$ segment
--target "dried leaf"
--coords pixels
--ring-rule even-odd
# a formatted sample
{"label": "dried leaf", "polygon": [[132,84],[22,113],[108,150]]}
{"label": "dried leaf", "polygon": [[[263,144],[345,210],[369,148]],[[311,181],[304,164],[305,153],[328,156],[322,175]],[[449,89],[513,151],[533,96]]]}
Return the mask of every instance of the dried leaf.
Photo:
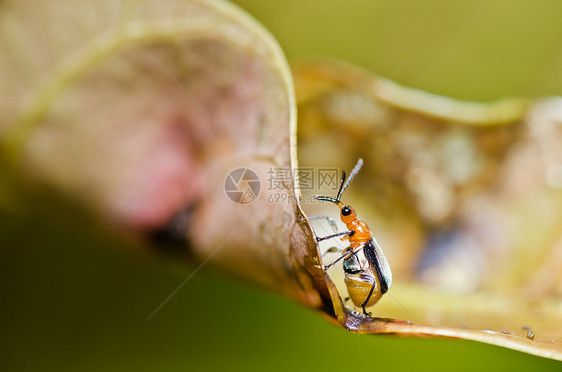
{"label": "dried leaf", "polygon": [[[230,173],[242,168],[250,170],[262,180],[266,180],[271,169],[296,167],[294,132],[296,119],[293,87],[289,69],[279,46],[261,26],[229,3],[218,1],[170,1],[167,6],[161,1],[135,1],[122,3],[123,8],[115,8],[112,2],[70,5],[63,1],[45,3],[17,2],[3,3],[2,22],[8,42],[0,64],[3,72],[18,71],[5,75],[2,95],[12,99],[2,102],[2,141],[4,154],[29,175],[62,191],[94,211],[108,224],[129,236],[148,236],[163,228],[178,215],[188,213],[189,231],[185,231],[193,254],[266,287],[272,288],[315,308],[324,307],[322,293],[328,298],[311,231],[295,199],[291,177],[279,190],[262,190],[252,203],[231,200],[224,189]],[[79,24],[76,33],[66,31],[72,15],[92,14],[93,19]],[[37,13],[43,17],[44,25],[25,22]],[[271,203],[272,196],[283,199],[286,203]],[[41,51],[49,55],[32,59]]]}
{"label": "dried leaf", "polygon": [[[290,176],[277,190],[265,188],[271,169],[296,170],[296,115],[292,79],[279,46],[256,22],[228,3],[213,1],[153,1],[69,3],[60,0],[37,4],[23,1],[3,2],[0,8],[0,32],[6,42],[0,46],[2,155],[17,169],[64,192],[128,236],[147,236],[188,210],[190,250],[200,258],[322,311],[351,331],[362,333],[393,333],[458,337],[488,342],[560,360],[560,243],[559,143],[559,102],[553,100],[530,104],[513,100],[491,105],[461,103],[402,88],[390,82],[360,110],[356,110],[381,82],[371,75],[345,66],[326,64],[301,65],[294,71],[300,105],[300,136],[304,165],[348,168],[360,155],[366,158],[366,170],[346,194],[381,239],[397,278],[389,294],[400,301],[406,312],[387,296],[373,310],[376,316],[396,319],[362,317],[344,306],[336,284],[339,280],[322,271],[315,236],[298,202],[301,194]],[[234,202],[224,190],[231,174],[241,168],[254,171],[263,186],[252,203]],[[75,33],[67,30],[75,14],[91,16],[74,25]],[[0,193],[0,206],[10,204],[7,195]],[[446,244],[446,255],[432,250]]]}

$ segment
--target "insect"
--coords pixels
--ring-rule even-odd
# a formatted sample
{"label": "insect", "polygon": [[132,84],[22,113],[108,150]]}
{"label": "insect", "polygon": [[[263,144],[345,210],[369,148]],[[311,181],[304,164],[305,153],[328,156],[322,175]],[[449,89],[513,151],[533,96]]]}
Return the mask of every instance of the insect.
{"label": "insect", "polygon": [[[341,251],[341,256],[323,269],[326,270],[339,261],[343,259],[344,279],[350,297],[355,305],[362,308],[363,314],[368,315],[366,308],[375,304],[390,287],[392,280],[391,270],[382,250],[365,222],[358,219],[354,209],[340,201],[343,193],[357,174],[364,163],[360,157],[346,182],[346,174],[343,170],[339,190],[335,198],[326,196],[315,196],[316,200],[332,202],[340,208],[340,219],[346,226],[348,230],[323,237],[316,237],[317,242],[341,236],[343,240],[349,240],[349,246],[342,250],[335,247],[329,248],[329,252]],[[335,227],[335,222],[328,217],[323,216],[312,219],[326,219]]]}

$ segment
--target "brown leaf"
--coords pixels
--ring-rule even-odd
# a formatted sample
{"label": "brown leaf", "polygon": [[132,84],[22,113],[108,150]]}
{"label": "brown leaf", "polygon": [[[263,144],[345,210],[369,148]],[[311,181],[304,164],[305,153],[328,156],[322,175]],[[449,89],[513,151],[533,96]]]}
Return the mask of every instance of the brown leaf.
{"label": "brown leaf", "polygon": [[[55,1],[38,5],[31,2],[5,3],[2,14],[8,41],[4,48],[17,45],[19,49],[4,53],[0,64],[15,73],[5,75],[2,95],[11,97],[2,103],[3,152],[21,169],[34,178],[55,187],[95,212],[109,225],[127,236],[148,236],[166,227],[178,215],[188,215],[189,231],[182,225],[193,254],[266,287],[272,288],[315,308],[323,307],[333,313],[331,304],[323,305],[321,292],[328,296],[311,231],[297,203],[291,177],[272,191],[265,188],[271,169],[290,170],[296,166],[295,149],[295,102],[290,71],[278,45],[262,27],[229,3],[214,1],[161,2],[140,0],[117,10],[111,3],[75,4]],[[251,170],[261,181],[261,192],[233,202],[225,189],[231,173],[241,168]],[[70,15],[91,14],[94,20],[77,25],[76,33],[68,33]],[[42,27],[29,21],[41,14]],[[49,55],[33,59],[40,51]]]}

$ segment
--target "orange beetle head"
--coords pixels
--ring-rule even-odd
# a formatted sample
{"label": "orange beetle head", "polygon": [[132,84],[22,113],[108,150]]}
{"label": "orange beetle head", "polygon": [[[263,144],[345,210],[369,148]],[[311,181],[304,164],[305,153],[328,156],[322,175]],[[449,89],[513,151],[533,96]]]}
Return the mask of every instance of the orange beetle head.
{"label": "orange beetle head", "polygon": [[349,223],[355,220],[356,220],[356,213],[354,209],[348,205],[344,205],[343,203],[339,202],[338,205],[339,206],[341,211],[340,216],[341,219],[343,223],[347,225]]}

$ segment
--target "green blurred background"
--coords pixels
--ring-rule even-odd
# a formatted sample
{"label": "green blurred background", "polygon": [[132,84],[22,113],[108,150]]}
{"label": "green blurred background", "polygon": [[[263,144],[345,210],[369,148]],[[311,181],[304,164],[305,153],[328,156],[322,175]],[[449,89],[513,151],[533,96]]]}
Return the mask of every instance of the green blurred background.
{"label": "green blurred background", "polygon": [[[199,272],[145,325],[144,320],[195,268],[178,262],[136,251],[134,244],[125,242],[96,225],[87,214],[54,192],[46,189],[25,187],[16,179],[5,180],[3,193],[14,192],[13,209],[0,211],[1,318],[0,371],[40,370],[45,371],[130,371],[271,370],[467,370],[560,370],[560,363],[501,348],[465,341],[402,338],[387,336],[359,336],[348,333],[318,315],[287,300],[240,282],[207,268]],[[269,1],[247,0],[236,2],[263,23],[279,41],[291,61],[311,55],[325,55],[356,63],[406,85],[457,98],[485,101],[507,96],[542,96],[562,93],[562,42],[562,2],[492,1],[451,2],[381,1]],[[410,56],[409,62],[397,72],[397,67]]]}
{"label": "green blurred background", "polygon": [[[340,0],[325,2],[309,0],[266,1],[238,0],[236,3],[253,15],[269,29],[280,43],[290,60],[316,55],[335,57],[358,64],[382,76],[389,77],[402,84],[438,94],[466,100],[487,101],[510,96],[538,97],[562,94],[562,3],[558,1],[471,1],[457,2],[442,0],[423,1],[405,0],[392,1]],[[398,67],[409,58],[408,62],[403,68]]]}

